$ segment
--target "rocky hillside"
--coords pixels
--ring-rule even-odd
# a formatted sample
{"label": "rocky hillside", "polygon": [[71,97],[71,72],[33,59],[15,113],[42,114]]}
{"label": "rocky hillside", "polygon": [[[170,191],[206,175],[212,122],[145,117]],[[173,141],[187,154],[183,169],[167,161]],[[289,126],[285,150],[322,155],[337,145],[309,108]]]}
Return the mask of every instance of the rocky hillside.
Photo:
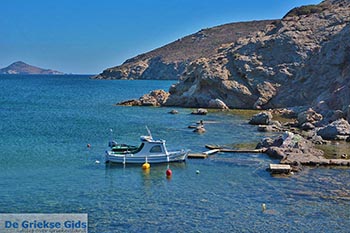
{"label": "rocky hillside", "polygon": [[14,63],[13,63],[7,67],[2,69],[0,69],[0,74],[44,74],[48,75],[59,74],[64,74],[61,72],[57,71],[48,69],[44,69],[37,67],[29,65],[21,61],[19,61]]}
{"label": "rocky hillside", "polygon": [[187,66],[179,83],[170,88],[170,96],[165,105],[172,105],[192,107],[208,107],[210,100],[219,98],[231,108],[267,108],[286,107],[300,105],[317,105],[321,108],[341,109],[345,110],[350,103],[350,0],[326,0],[318,5],[306,6],[293,9],[280,21],[269,25],[262,30],[249,37],[242,37],[230,44],[222,45],[216,54],[210,57],[199,58]]}
{"label": "rocky hillside", "polygon": [[260,30],[264,29],[266,25],[273,23],[278,23],[279,21],[268,20],[270,21],[258,21],[234,23],[224,25],[202,30],[194,34],[187,36],[167,45],[144,54],[137,56],[126,61],[121,65],[104,70],[103,72],[95,77],[97,79],[170,79],[177,80],[189,64],[195,60],[202,57],[209,58],[217,53],[217,49],[223,44],[227,44],[235,42],[239,38],[243,38],[250,37]]}

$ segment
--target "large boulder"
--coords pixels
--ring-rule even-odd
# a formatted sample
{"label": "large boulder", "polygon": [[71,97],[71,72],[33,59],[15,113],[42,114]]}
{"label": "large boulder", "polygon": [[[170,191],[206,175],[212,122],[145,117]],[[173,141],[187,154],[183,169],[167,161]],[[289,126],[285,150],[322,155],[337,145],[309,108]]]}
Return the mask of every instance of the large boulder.
{"label": "large boulder", "polygon": [[257,144],[256,149],[259,149],[273,147],[278,147],[282,145],[283,141],[282,137],[279,137],[274,139],[267,137],[268,138],[264,138]]}
{"label": "large boulder", "polygon": [[292,108],[286,109],[288,108],[278,108],[276,109],[272,109],[272,113],[276,115],[282,116],[283,118],[292,119],[297,118],[298,113],[293,109]]}
{"label": "large boulder", "polygon": [[146,94],[140,98],[140,100],[143,106],[160,106],[164,104],[168,98],[170,94],[167,92],[163,90],[154,90],[147,94]]}
{"label": "large boulder", "polygon": [[340,110],[336,110],[332,112],[330,118],[329,117],[329,122],[332,122],[340,119],[344,119],[346,118],[344,112]]}
{"label": "large boulder", "polygon": [[147,94],[146,94],[141,97],[137,100],[137,99],[128,100],[117,103],[117,105],[128,106],[161,106],[165,103],[169,96],[169,93],[163,90],[154,90]]}
{"label": "large boulder", "polygon": [[270,112],[264,111],[257,114],[253,115],[254,116],[250,119],[249,124],[256,125],[269,125],[271,122],[272,118],[272,114]]}
{"label": "large boulder", "polygon": [[211,108],[217,109],[228,110],[229,108],[227,106],[222,100],[218,99],[211,99],[209,102],[208,107]]}
{"label": "large boulder", "polygon": [[345,140],[349,137],[350,133],[350,125],[347,121],[343,119],[338,119],[340,120],[335,121],[324,127],[319,129],[317,132],[318,135],[327,140]]}
{"label": "large boulder", "polygon": [[312,123],[308,122],[303,123],[300,127],[301,129],[306,131],[315,129],[315,127]]}
{"label": "large boulder", "polygon": [[172,110],[168,112],[171,114],[178,114],[179,113],[178,110],[172,109]]}
{"label": "large boulder", "polygon": [[297,119],[300,126],[304,124],[305,123],[309,123],[314,124],[322,120],[323,118],[321,114],[319,114],[316,112],[311,108],[309,108],[309,109],[298,114],[298,118]]}

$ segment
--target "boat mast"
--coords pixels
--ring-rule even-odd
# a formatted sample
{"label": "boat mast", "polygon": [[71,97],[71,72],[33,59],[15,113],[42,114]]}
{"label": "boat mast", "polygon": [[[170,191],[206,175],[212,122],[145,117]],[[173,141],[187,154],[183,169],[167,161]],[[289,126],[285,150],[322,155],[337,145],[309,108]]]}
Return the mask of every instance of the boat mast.
{"label": "boat mast", "polygon": [[149,129],[147,125],[146,128],[151,139],[153,139],[150,129]]}

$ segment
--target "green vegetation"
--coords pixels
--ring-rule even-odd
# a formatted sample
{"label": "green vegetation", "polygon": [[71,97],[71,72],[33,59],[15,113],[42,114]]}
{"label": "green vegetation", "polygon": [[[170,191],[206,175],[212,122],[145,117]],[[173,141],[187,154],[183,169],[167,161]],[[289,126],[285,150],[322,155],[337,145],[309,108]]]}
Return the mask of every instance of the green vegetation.
{"label": "green vegetation", "polygon": [[260,112],[261,112],[261,110],[245,109],[231,109],[229,112],[230,114],[237,115],[243,118],[243,119],[247,119],[247,120],[251,118],[254,115]]}
{"label": "green vegetation", "polygon": [[259,142],[244,142],[240,143],[232,144],[232,148],[240,150],[251,150],[255,149],[258,143]]}
{"label": "green vegetation", "polygon": [[293,118],[289,118],[284,116],[280,114],[273,113],[272,116],[273,114],[273,120],[279,121],[279,122],[283,124],[284,123],[291,122],[297,119]]}
{"label": "green vegetation", "polygon": [[[345,154],[345,155],[349,156],[350,148],[350,147],[349,143],[342,141],[334,141],[330,144],[322,145],[316,145],[316,148],[323,150],[325,152],[324,156],[328,159],[339,159],[343,158],[341,156]],[[348,159],[350,158],[348,157],[347,157]]]}

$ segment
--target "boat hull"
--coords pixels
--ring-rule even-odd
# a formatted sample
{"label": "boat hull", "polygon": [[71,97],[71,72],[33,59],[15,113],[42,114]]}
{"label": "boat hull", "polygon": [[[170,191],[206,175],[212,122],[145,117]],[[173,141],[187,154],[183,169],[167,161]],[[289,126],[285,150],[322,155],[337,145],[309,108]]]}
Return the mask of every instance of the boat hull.
{"label": "boat hull", "polygon": [[167,155],[165,154],[152,155],[148,155],[126,154],[116,154],[110,151],[107,151],[105,157],[105,162],[108,163],[108,162],[124,164],[142,164],[146,162],[151,163],[149,164],[161,163],[182,162],[183,162],[187,159],[188,153],[189,152],[185,151],[172,152]]}

